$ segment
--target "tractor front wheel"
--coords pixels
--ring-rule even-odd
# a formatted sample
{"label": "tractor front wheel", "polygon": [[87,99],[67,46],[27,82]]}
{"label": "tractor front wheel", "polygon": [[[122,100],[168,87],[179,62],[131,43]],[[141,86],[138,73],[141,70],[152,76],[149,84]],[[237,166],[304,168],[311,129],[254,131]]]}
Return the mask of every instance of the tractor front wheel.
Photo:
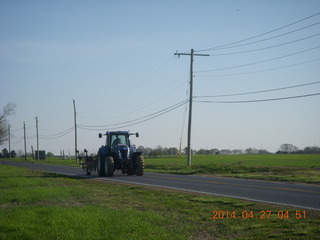
{"label": "tractor front wheel", "polygon": [[136,163],[136,175],[139,176],[143,176],[144,172],[144,158],[141,156],[137,156],[135,161]]}
{"label": "tractor front wheel", "polygon": [[114,173],[114,161],[113,157],[109,156],[107,156],[105,160],[105,173],[107,177],[112,177]]}
{"label": "tractor front wheel", "polygon": [[105,158],[99,151],[98,155],[97,168],[98,176],[104,176],[106,175],[105,168]]}

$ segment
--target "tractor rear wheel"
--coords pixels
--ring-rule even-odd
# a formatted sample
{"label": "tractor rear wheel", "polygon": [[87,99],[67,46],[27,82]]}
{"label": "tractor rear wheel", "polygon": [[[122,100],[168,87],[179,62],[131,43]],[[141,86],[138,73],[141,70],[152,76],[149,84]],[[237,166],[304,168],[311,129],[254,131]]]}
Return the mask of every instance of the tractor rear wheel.
{"label": "tractor rear wheel", "polygon": [[144,172],[144,158],[141,156],[137,156],[135,160],[136,164],[136,175],[139,176],[143,176]]}
{"label": "tractor rear wheel", "polygon": [[114,161],[113,157],[109,156],[106,156],[105,161],[105,175],[108,177],[112,177],[114,173]]}
{"label": "tractor rear wheel", "polygon": [[104,176],[106,175],[105,168],[105,158],[99,151],[98,155],[97,168],[98,176]]}

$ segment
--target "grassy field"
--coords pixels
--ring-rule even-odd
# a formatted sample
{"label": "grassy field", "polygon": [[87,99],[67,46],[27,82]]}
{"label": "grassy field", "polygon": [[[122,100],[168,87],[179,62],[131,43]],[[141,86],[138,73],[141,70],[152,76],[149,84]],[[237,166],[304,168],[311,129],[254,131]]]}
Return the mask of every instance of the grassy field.
{"label": "grassy field", "polygon": [[[192,158],[192,166],[188,167],[186,164],[186,156],[182,156],[180,160],[176,157],[170,158],[145,158],[145,170],[151,172],[171,173],[180,174],[199,174],[243,178],[259,179],[279,181],[299,182],[304,183],[320,184],[320,154],[271,154],[269,155],[194,155]],[[50,158],[45,160],[40,160],[40,163],[44,163],[71,166],[79,166],[74,159],[62,160],[59,158]],[[29,159],[26,161],[37,163],[37,160]],[[16,161],[24,161],[24,159],[17,158]]]}
{"label": "grassy field", "polygon": [[269,155],[194,155],[192,158],[192,167],[186,167],[186,157],[182,156],[180,161],[176,158],[151,158],[145,159],[146,165],[146,171],[167,173],[184,174],[197,174],[214,175],[232,177],[285,181],[320,184],[320,155],[304,154],[271,154]]}
{"label": "grassy field", "polygon": [[[306,216],[299,217],[303,210],[249,202],[233,199],[178,192],[168,190],[101,182],[99,180],[77,179],[56,174],[9,166],[0,164],[0,239],[99,239],[320,239],[320,212],[306,210]],[[212,211],[223,211],[225,215],[221,219]],[[237,218],[226,217],[226,211],[235,213]],[[261,220],[262,212],[272,211],[271,215],[266,214]],[[290,211],[288,218],[280,214],[286,211]],[[252,211],[254,218],[249,217]],[[219,219],[212,219],[215,215]]]}

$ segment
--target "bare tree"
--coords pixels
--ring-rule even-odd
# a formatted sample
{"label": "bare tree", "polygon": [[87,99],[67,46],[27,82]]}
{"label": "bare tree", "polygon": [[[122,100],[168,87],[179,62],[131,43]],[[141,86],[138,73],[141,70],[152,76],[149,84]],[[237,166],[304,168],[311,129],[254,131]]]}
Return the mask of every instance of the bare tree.
{"label": "bare tree", "polygon": [[8,136],[8,130],[7,117],[13,114],[14,114],[15,104],[9,102],[4,108],[3,106],[3,111],[1,115],[0,116],[0,145],[1,145],[7,140]]}

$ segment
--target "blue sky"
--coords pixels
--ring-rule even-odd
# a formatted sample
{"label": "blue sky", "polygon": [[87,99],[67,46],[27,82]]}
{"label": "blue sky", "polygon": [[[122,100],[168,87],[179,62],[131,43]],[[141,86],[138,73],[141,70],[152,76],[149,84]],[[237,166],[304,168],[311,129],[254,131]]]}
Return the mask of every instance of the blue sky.
{"label": "blue sky", "polygon": [[[194,57],[194,100],[219,101],[239,101],[278,98],[320,93],[320,66],[320,14],[314,16],[297,23],[296,22],[320,12],[319,0],[297,1],[93,1],[11,1],[1,0],[0,5],[0,99],[1,107],[10,101],[16,104],[16,114],[8,119],[12,127],[12,148],[16,150],[23,149],[23,121],[27,122],[27,147],[36,146],[35,116],[39,117],[40,148],[57,154],[62,150],[73,153],[74,149],[73,114],[73,98],[76,102],[77,112],[79,150],[86,148],[94,153],[104,141],[97,138],[99,132],[116,128],[140,132],[140,138],[134,140],[136,144],[151,147],[159,145],[164,147],[179,146],[179,138],[183,137],[182,145],[186,147],[187,125],[185,115],[186,109],[185,105],[151,120],[130,126],[121,123],[144,117],[170,107],[187,99],[190,58],[186,56],[176,57],[175,52],[190,52],[191,47],[196,50],[216,49],[198,52],[210,54],[210,57]],[[282,143],[291,143],[300,148],[307,146],[320,145],[320,95],[309,97],[276,101],[248,103],[210,103],[194,102],[193,109],[192,148],[243,149],[253,147],[276,151]],[[255,94],[214,98],[198,98],[202,96],[242,93],[300,85],[308,83],[315,84],[282,90]],[[241,42],[237,42],[264,33],[264,35]],[[235,43],[218,49],[214,48],[230,43]]]}

